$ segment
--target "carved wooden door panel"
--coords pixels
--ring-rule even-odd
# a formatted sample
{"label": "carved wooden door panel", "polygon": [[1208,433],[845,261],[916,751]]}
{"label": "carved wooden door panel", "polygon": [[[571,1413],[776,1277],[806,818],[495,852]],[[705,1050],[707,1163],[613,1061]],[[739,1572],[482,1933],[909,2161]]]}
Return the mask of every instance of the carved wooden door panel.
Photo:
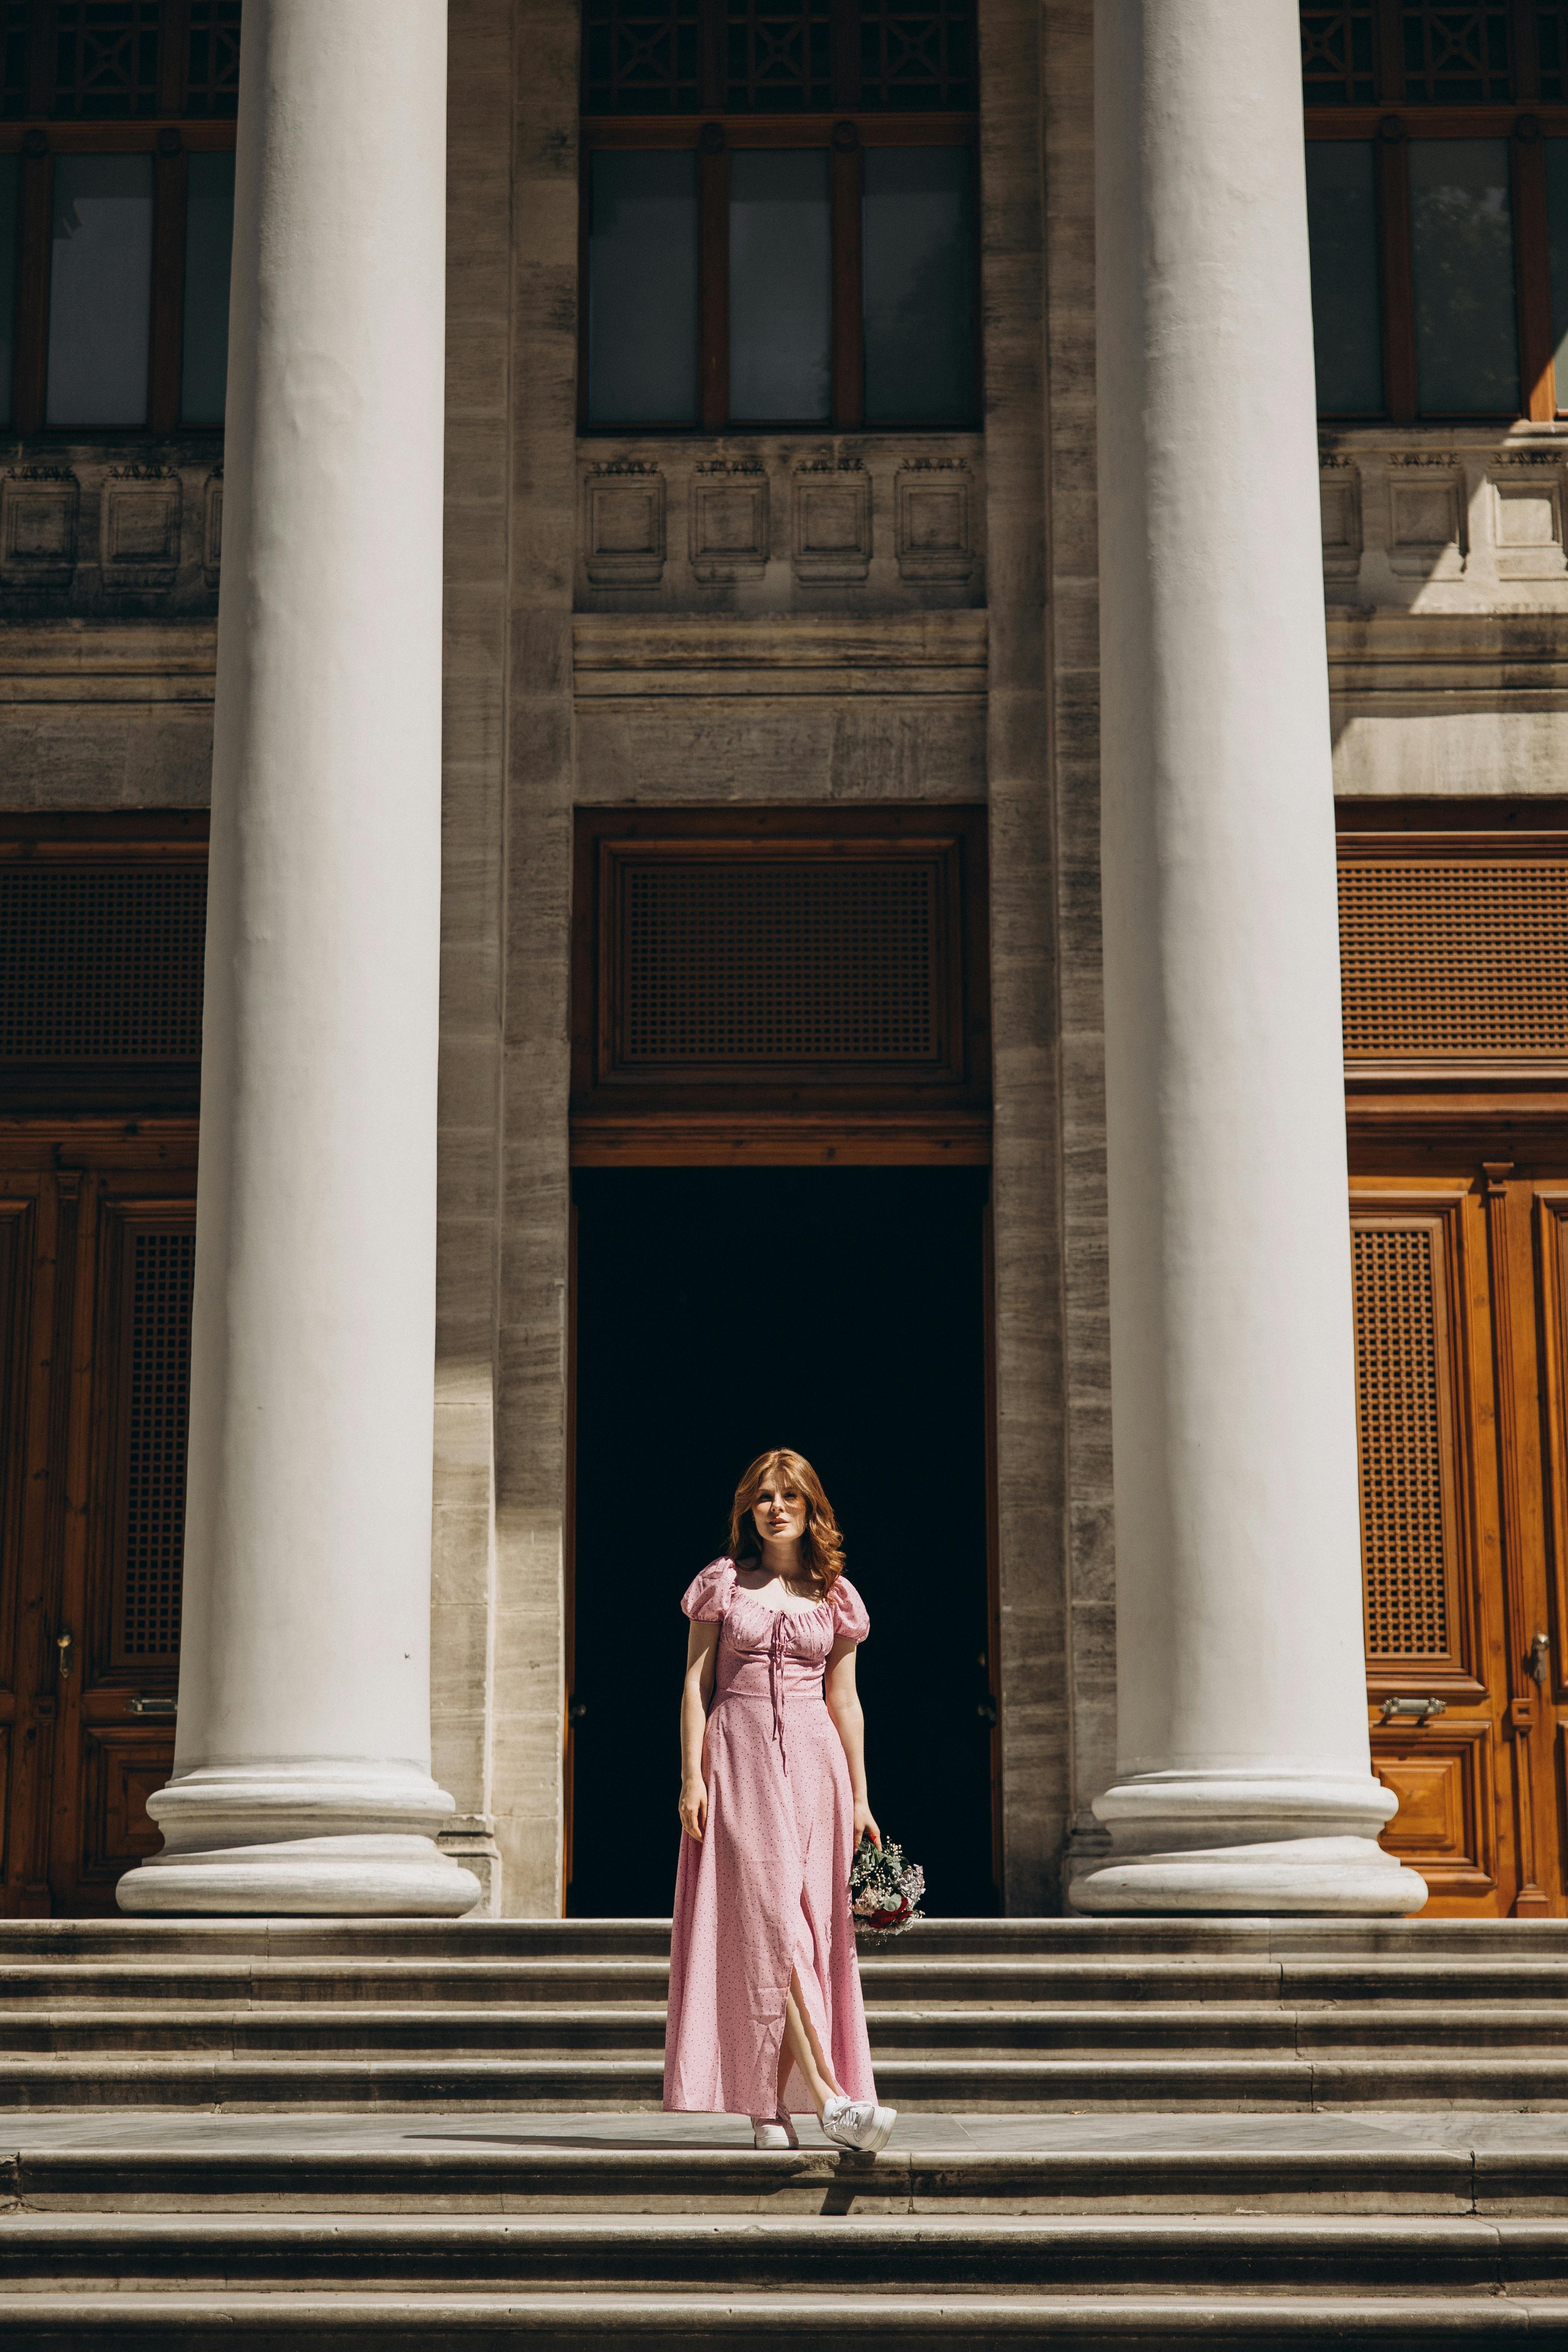
{"label": "carved wooden door panel", "polygon": [[1528,1198],[1517,1203],[1503,1171],[1479,1176],[1356,1181],[1352,1204],[1360,1475],[1371,1738],[1374,1769],[1401,1801],[1383,1843],[1426,1877],[1436,1916],[1542,1916],[1563,1908],[1550,1733],[1535,1703],[1533,1635],[1545,1623],[1546,1581],[1534,1391],[1534,1318]]}
{"label": "carved wooden door panel", "polygon": [[1531,1188],[1542,1357],[1541,1402],[1544,1452],[1545,1537],[1549,1565],[1549,1644],[1531,1661],[1540,1685],[1543,1735],[1550,1743],[1550,1765],[1544,1773],[1555,1817],[1557,1862],[1564,1884],[1568,1885],[1568,1181],[1539,1181]]}
{"label": "carved wooden door panel", "polygon": [[7,1378],[0,1401],[0,1498],[7,1537],[0,1575],[0,1751],[11,1763],[2,1902],[10,1913],[111,1911],[117,1877],[159,1842],[144,1806],[172,1769],[177,1667],[195,1202],[194,1131],[114,1139],[104,1121],[90,1133],[36,1134],[8,1144],[0,1171],[0,1314]]}

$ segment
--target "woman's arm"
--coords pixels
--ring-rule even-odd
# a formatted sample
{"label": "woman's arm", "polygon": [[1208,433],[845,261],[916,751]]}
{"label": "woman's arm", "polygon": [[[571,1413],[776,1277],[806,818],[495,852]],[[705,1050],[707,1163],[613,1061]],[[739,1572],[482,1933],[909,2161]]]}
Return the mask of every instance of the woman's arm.
{"label": "woman's arm", "polygon": [[681,1787],[679,1808],[682,1829],[700,1843],[702,1837],[708,1811],[708,1794],[703,1776],[702,1753],[708,1706],[714,1682],[716,1652],[721,1627],[717,1622],[693,1622],[689,1624],[688,1657],[680,1704]]}
{"label": "woman's arm", "polygon": [[854,1810],[854,1843],[858,1845],[862,1835],[868,1835],[876,1845],[881,1845],[881,1833],[868,1803],[864,1750],[864,1717],[856,1685],[856,1643],[841,1636],[835,1641],[826,1669],[825,1697],[848,1763]]}

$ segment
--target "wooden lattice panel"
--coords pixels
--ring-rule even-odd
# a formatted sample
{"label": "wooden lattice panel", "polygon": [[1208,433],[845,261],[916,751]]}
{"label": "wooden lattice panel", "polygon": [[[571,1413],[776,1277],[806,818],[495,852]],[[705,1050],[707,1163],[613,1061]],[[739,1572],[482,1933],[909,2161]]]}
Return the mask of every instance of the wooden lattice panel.
{"label": "wooden lattice panel", "polygon": [[1304,102],[1309,106],[1372,104],[1375,95],[1373,73],[1373,18],[1371,0],[1360,0],[1360,5],[1324,6],[1302,0],[1300,16]]}
{"label": "wooden lattice panel", "polygon": [[1535,9],[1541,99],[1562,103],[1568,96],[1568,0],[1546,0]]}
{"label": "wooden lattice panel", "polygon": [[53,21],[56,47],[54,114],[62,119],[100,120],[132,119],[155,114],[157,109],[163,9],[161,0],[57,0]]}
{"label": "wooden lattice panel", "polygon": [[186,112],[194,117],[231,118],[237,113],[241,6],[241,0],[189,0]]}
{"label": "wooden lattice panel", "polygon": [[195,1238],[193,1231],[153,1230],[130,1234],[129,1302],[126,1339],[129,1356],[123,1555],[120,1567],[119,1651],[124,1660],[174,1656],[179,1648]]}
{"label": "wooden lattice panel", "polygon": [[1491,1059],[1525,1062],[1568,1058],[1568,858],[1436,857],[1343,859],[1340,866],[1342,973],[1346,1059]]}
{"label": "wooden lattice panel", "polygon": [[1448,1543],[1446,1509],[1438,1264],[1432,1227],[1373,1224],[1352,1229],[1358,1433],[1367,1652],[1369,1659],[1447,1658],[1450,1652]]}
{"label": "wooden lattice panel", "polygon": [[590,114],[649,114],[691,112],[700,107],[702,93],[700,0],[586,0],[583,22],[584,110]]}
{"label": "wooden lattice panel", "polygon": [[0,0],[0,117],[15,120],[25,113],[27,99],[30,58],[31,0]]}
{"label": "wooden lattice panel", "polygon": [[811,1065],[934,1066],[942,1051],[938,937],[941,876],[931,861],[710,861],[635,866],[626,874],[620,1066],[669,1071]]}
{"label": "wooden lattice panel", "polygon": [[968,110],[978,103],[973,0],[860,0],[860,107],[865,110]]}
{"label": "wooden lattice panel", "polygon": [[1481,5],[1442,5],[1442,0],[1422,0],[1401,8],[1405,100],[1449,104],[1507,100],[1513,95],[1510,32],[1510,0],[1481,0]]}
{"label": "wooden lattice panel", "polygon": [[200,1055],[205,872],[194,865],[48,866],[29,864],[0,868],[0,1062],[195,1062]]}
{"label": "wooden lattice panel", "polygon": [[728,0],[725,24],[726,111],[805,112],[825,110],[832,105],[832,14],[828,0]]}

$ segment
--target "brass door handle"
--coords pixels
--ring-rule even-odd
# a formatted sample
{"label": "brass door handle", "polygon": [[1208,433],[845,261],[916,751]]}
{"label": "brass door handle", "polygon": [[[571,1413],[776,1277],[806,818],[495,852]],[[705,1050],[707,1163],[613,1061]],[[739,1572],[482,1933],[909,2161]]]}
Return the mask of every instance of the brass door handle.
{"label": "brass door handle", "polygon": [[1413,1718],[1421,1724],[1447,1712],[1447,1701],[1436,1696],[1423,1698],[1388,1698],[1384,1701],[1379,1720],[1384,1725],[1396,1718]]}
{"label": "brass door handle", "polygon": [[1550,1678],[1549,1653],[1550,1649],[1549,1635],[1544,1632],[1538,1632],[1533,1637],[1531,1646],[1529,1671],[1539,1685],[1545,1687]]}
{"label": "brass door handle", "polygon": [[68,1629],[64,1629],[56,1636],[56,1645],[58,1655],[58,1674],[61,1680],[68,1678],[72,1665],[73,1635]]}

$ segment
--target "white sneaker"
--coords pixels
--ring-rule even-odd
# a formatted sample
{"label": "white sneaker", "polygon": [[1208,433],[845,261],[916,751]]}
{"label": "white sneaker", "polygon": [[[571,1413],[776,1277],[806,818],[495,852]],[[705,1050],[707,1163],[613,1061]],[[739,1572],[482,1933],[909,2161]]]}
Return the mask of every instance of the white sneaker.
{"label": "white sneaker", "polygon": [[866,2153],[875,2153],[885,2147],[896,2120],[897,2110],[869,2102],[858,2102],[841,2097],[828,2100],[820,2122],[826,2137],[841,2145]]}
{"label": "white sneaker", "polygon": [[753,2144],[757,2149],[786,2149],[799,2147],[798,2139],[791,2118],[781,2112],[773,2116],[753,2118]]}

